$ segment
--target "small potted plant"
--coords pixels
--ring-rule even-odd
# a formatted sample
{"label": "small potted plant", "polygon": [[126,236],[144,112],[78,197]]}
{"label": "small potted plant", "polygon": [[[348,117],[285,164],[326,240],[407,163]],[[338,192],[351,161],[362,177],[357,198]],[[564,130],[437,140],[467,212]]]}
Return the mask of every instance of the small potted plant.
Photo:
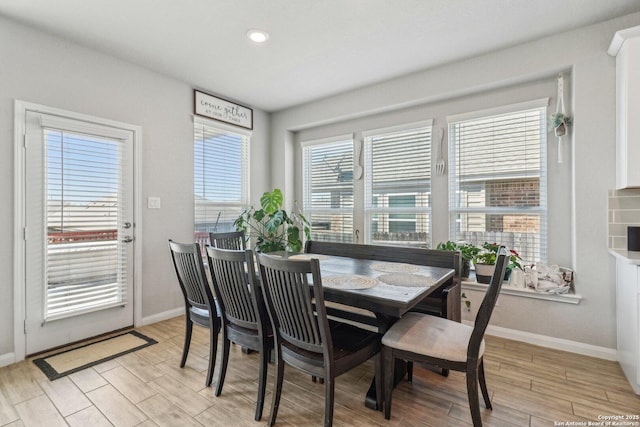
{"label": "small potted plant", "polygon": [[435,248],[439,250],[458,251],[461,253],[462,265],[461,278],[468,278],[470,274],[471,263],[475,256],[480,252],[480,248],[472,244],[465,242],[458,242],[448,241],[446,242],[440,242]]}
{"label": "small potted plant", "polygon": [[276,188],[272,191],[263,193],[260,199],[261,208],[256,210],[253,206],[244,210],[234,222],[236,230],[245,232],[246,236],[255,239],[257,250],[265,253],[279,251],[301,252],[303,245],[303,237],[310,240],[310,224],[302,214],[296,210],[290,215],[282,208],[283,202],[283,196],[281,190]]}
{"label": "small potted plant", "polygon": [[472,259],[475,267],[476,277],[477,282],[489,284],[495,268],[495,264],[497,256],[498,245],[493,245],[489,243],[485,242],[477,255]]}
{"label": "small potted plant", "polygon": [[565,135],[567,131],[567,127],[572,124],[572,118],[560,112],[557,112],[551,115],[551,125],[554,130],[555,135],[559,137]]}
{"label": "small potted plant", "polygon": [[[489,284],[494,271],[497,255],[500,245],[496,243],[492,243],[484,242],[480,251],[473,259],[476,271],[476,280],[480,283]],[[514,250],[510,250],[509,261],[505,273],[504,280],[508,280],[510,273],[513,268],[518,268],[522,270],[521,259],[518,253]]]}

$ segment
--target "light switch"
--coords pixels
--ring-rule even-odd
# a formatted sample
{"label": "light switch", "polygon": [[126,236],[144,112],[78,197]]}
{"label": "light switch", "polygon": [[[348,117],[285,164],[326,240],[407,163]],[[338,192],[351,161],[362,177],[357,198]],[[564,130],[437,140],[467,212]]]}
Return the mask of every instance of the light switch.
{"label": "light switch", "polygon": [[161,205],[161,199],[158,197],[149,197],[148,200],[148,208],[151,209],[160,209]]}

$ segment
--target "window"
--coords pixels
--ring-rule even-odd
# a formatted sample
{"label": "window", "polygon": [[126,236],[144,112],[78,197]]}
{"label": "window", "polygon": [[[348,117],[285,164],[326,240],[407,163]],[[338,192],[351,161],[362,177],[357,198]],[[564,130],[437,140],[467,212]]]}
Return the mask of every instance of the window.
{"label": "window", "polygon": [[352,242],[353,238],[353,137],[349,135],[320,141],[302,143],[303,159],[303,210],[311,226],[311,237],[315,240],[343,242]]}
{"label": "window", "polygon": [[546,232],[547,214],[546,205],[546,107],[548,100],[544,99],[493,110],[449,117],[449,192],[450,231],[452,240],[481,244],[485,241],[503,244],[519,252],[525,262],[546,261]]}
{"label": "window", "polygon": [[431,121],[366,132],[364,133],[365,147],[365,194],[366,242],[373,244],[395,244],[430,247],[431,241]]}
{"label": "window", "polygon": [[197,242],[208,242],[208,232],[225,232],[234,230],[233,222],[248,204],[248,165],[249,135],[237,132],[228,131],[221,127],[213,127],[196,121],[194,128],[194,163],[195,237]]}

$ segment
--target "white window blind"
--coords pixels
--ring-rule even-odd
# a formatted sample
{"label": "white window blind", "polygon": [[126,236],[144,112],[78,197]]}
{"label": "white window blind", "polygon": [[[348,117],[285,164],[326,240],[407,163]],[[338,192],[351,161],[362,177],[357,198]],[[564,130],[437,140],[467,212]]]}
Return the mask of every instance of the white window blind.
{"label": "white window blind", "polygon": [[311,224],[311,235],[314,240],[349,242],[353,242],[353,140],[352,135],[319,142],[309,143],[303,143],[303,212]]}
{"label": "white window blind", "polygon": [[249,159],[249,145],[250,135],[238,133],[196,122],[194,126],[194,161],[195,239],[202,244],[208,243],[208,232],[234,231],[233,222],[248,205]]}
{"label": "white window blind", "polygon": [[125,257],[127,251],[117,233],[125,214],[130,207],[126,205],[126,186],[122,181],[123,170],[128,167],[123,156],[123,140],[107,138],[45,127],[44,132],[46,151],[46,191],[47,197],[46,212],[47,230],[46,297],[44,320],[50,320],[123,304],[127,301],[126,289],[127,275]]}
{"label": "white window blind", "polygon": [[450,230],[452,240],[480,244],[486,242],[503,244],[519,253],[525,262],[546,261],[546,226],[547,222],[546,179],[546,99],[523,105],[507,107],[497,114],[478,113],[464,116],[449,118],[449,152]]}
{"label": "white window blind", "polygon": [[365,132],[365,195],[366,241],[372,244],[411,245],[429,247],[431,243],[431,121],[393,129]]}

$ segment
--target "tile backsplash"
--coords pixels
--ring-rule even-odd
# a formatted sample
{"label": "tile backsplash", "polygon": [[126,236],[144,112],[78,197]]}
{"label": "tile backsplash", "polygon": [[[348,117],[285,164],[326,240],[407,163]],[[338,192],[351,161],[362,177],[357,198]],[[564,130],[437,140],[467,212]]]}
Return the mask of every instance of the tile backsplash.
{"label": "tile backsplash", "polygon": [[640,189],[629,189],[627,190],[610,190],[608,200],[608,247],[611,249],[627,250],[627,226],[640,226]]}

